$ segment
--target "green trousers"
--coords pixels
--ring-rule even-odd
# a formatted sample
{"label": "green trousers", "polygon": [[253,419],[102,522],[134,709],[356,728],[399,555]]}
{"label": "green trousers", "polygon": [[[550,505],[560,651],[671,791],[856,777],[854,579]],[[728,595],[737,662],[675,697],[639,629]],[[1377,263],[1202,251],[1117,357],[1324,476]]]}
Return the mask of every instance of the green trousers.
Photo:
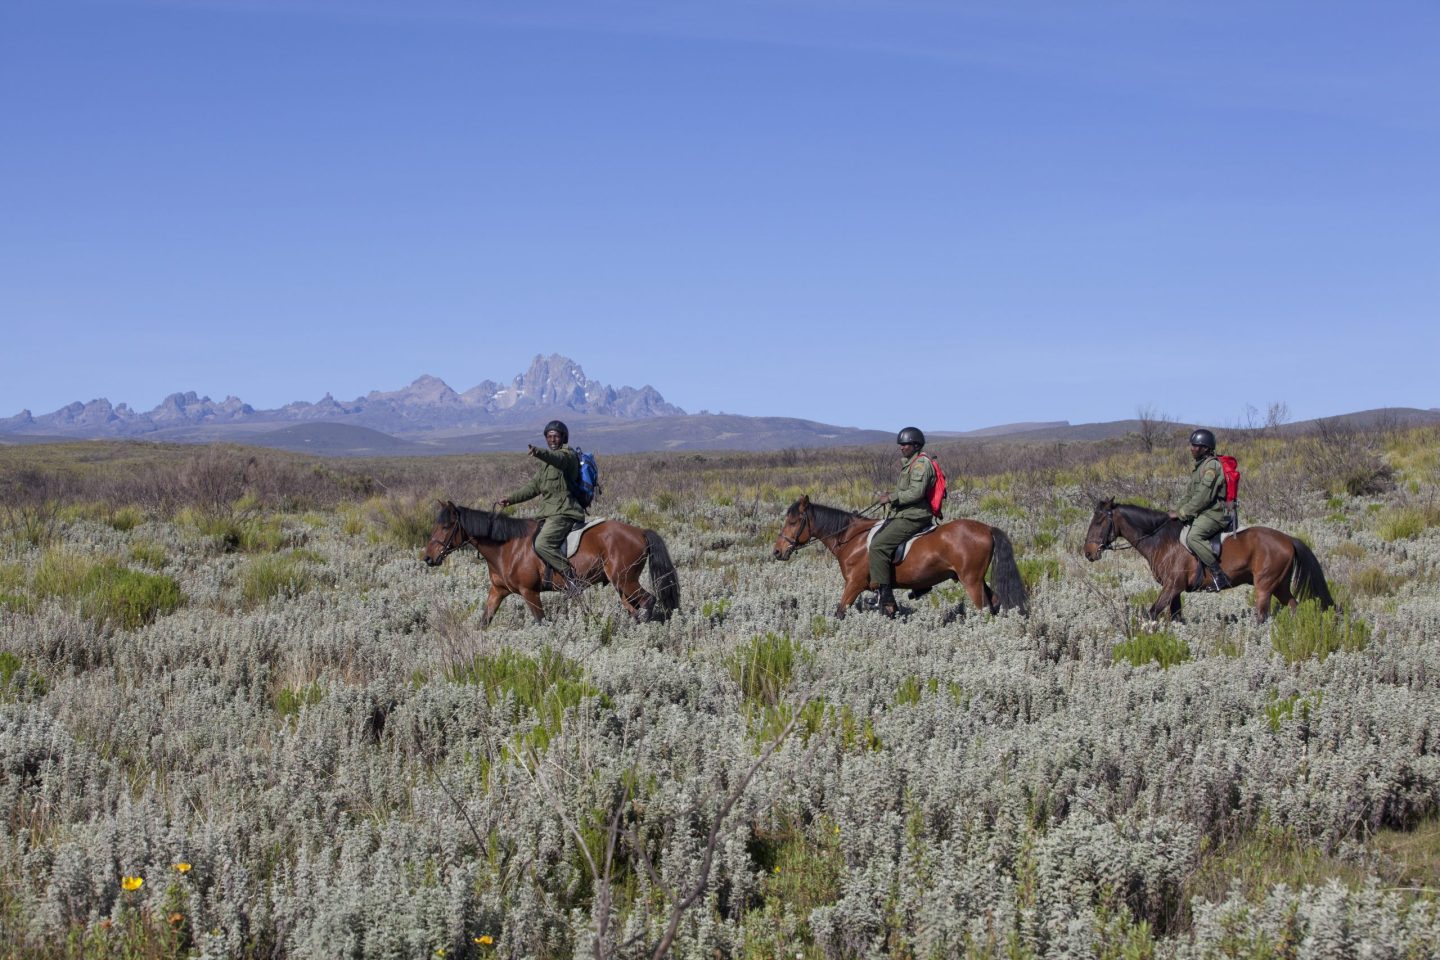
{"label": "green trousers", "polygon": [[565,555],[564,548],[566,537],[576,524],[572,519],[562,516],[552,516],[543,519],[535,543],[535,550],[542,560],[551,568],[562,575],[572,568]]}
{"label": "green trousers", "polygon": [[902,518],[898,517],[892,519],[876,534],[869,547],[868,557],[871,583],[879,587],[894,586],[893,558],[896,551],[904,542],[928,527],[931,521]]}
{"label": "green trousers", "polygon": [[1199,516],[1192,523],[1186,540],[1187,544],[1205,567],[1215,566],[1217,559],[1209,547],[1209,540],[1225,528],[1223,521],[1218,521],[1206,516]]}

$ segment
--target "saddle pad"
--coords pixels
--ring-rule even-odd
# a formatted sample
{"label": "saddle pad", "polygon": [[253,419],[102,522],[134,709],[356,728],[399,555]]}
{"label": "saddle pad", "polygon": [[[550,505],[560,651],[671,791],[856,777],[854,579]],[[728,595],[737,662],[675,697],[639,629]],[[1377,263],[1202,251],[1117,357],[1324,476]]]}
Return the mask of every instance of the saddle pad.
{"label": "saddle pad", "polygon": [[[902,562],[911,545],[921,537],[934,531],[939,525],[932,520],[931,525],[904,542],[898,547],[895,553],[893,562],[897,565]],[[866,540],[866,546],[868,551],[876,534],[890,521],[887,519],[871,528]]]}
{"label": "saddle pad", "polygon": [[596,518],[587,520],[582,526],[574,528],[567,536],[565,544],[565,554],[567,558],[573,556],[578,549],[582,534],[591,528],[601,523],[606,522],[606,518]]}

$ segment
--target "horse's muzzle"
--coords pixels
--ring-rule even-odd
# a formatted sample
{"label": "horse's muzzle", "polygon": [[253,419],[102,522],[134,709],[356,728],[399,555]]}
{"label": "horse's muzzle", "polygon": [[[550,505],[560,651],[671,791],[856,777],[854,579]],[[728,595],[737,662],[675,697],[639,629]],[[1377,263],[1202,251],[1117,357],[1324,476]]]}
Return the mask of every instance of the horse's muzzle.
{"label": "horse's muzzle", "polygon": [[773,559],[780,561],[784,561],[788,560],[794,549],[793,547],[788,547],[785,549],[775,548],[772,552]]}
{"label": "horse's muzzle", "polygon": [[1083,550],[1083,554],[1088,561],[1094,562],[1099,560],[1102,555],[1102,549],[1098,544],[1090,543],[1085,543]]}

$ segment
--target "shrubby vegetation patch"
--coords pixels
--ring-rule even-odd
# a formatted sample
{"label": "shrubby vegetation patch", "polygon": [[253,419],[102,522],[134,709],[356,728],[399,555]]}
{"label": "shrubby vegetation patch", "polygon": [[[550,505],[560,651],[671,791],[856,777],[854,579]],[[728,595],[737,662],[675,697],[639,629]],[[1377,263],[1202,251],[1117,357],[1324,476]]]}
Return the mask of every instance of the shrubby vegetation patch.
{"label": "shrubby vegetation patch", "polygon": [[[527,472],[523,455],[323,463],[264,451],[130,445],[0,449],[0,502],[25,505],[37,536],[0,515],[0,876],[5,956],[463,957],[692,956],[1142,958],[1431,956],[1440,937],[1434,874],[1440,859],[1440,653],[1433,579],[1440,553],[1434,526],[1386,526],[1434,502],[1440,433],[1392,432],[1344,440],[1348,467],[1315,438],[1239,437],[1246,522],[1304,529],[1344,608],[1322,616],[1310,603],[1263,626],[1250,621],[1248,589],[1184,596],[1183,619],[1142,631],[1130,606],[1155,586],[1133,554],[1087,565],[1077,551],[1097,496],[1168,505],[1178,489],[1185,429],[1089,444],[957,443],[936,449],[958,493],[946,513],[972,517],[982,503],[1019,546],[1038,591],[1029,617],[947,616],[960,594],[945,584],[893,622],[866,611],[833,617],[838,571],[818,549],[780,565],[769,559],[783,509],[799,493],[856,509],[894,472],[893,450],[607,457],[607,516],[634,509],[670,543],[689,602],[666,623],[633,624],[602,589],[571,602],[546,593],[542,625],[516,605],[482,631],[474,620],[489,574],[469,550],[439,572],[418,563],[436,495],[483,506]],[[185,601],[134,632],[119,630],[128,599],[167,591],[130,575],[170,578]],[[1378,458],[1393,469],[1390,487],[1354,496],[1345,474]]]}

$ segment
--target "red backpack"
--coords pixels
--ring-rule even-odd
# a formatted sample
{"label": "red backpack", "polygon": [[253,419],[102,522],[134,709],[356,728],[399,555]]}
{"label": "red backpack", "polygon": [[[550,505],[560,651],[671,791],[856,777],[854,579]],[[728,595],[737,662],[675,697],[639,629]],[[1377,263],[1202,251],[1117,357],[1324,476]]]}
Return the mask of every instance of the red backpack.
{"label": "red backpack", "polygon": [[1238,469],[1238,462],[1234,456],[1220,454],[1217,458],[1222,468],[1226,483],[1226,490],[1225,499],[1230,502],[1234,502],[1238,497],[1238,490],[1240,479],[1240,473]]}
{"label": "red backpack", "polygon": [[943,502],[947,494],[947,480],[938,462],[928,454],[920,452],[915,455],[926,459],[932,467],[935,473],[935,482],[930,492],[929,505],[931,513],[937,520],[943,518],[942,512]]}
{"label": "red backpack", "polygon": [[1227,455],[1220,455],[1216,457],[1220,463],[1226,484],[1225,499],[1225,511],[1230,532],[1238,531],[1239,527],[1237,500],[1240,477],[1237,459],[1233,456]]}

